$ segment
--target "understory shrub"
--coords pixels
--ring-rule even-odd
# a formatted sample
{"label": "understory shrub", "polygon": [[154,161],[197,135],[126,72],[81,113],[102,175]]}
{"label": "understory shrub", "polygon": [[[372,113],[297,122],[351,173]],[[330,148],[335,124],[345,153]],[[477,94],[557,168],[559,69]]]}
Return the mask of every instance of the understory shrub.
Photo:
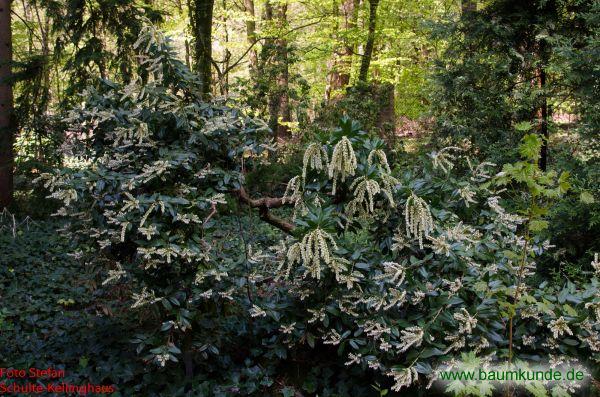
{"label": "understory shrub", "polygon": [[[556,366],[580,363],[591,368],[600,356],[598,275],[600,264],[595,258],[585,283],[560,285],[540,281],[536,259],[552,245],[540,234],[548,228],[547,209],[569,189],[568,175],[541,171],[537,165],[541,139],[523,130],[518,162],[502,166],[474,160],[458,147],[448,147],[430,154],[413,168],[388,162],[390,154],[383,140],[364,131],[351,119],[343,118],[336,129],[319,131],[306,147],[299,173],[289,181],[281,202],[290,208],[292,227],[283,228],[287,235],[262,231],[261,239],[234,217],[218,213],[227,201],[234,211],[238,207],[236,191],[244,184],[244,169],[267,158],[264,123],[246,117],[234,109],[200,101],[200,82],[172,55],[164,36],[147,26],[137,43],[150,80],[122,86],[108,81],[102,89],[86,91],[84,106],[73,111],[68,121],[90,136],[77,153],[86,167],[63,169],[42,178],[62,205],[58,212],[71,222],[67,230],[88,249],[80,255],[100,255],[111,263],[104,283],[128,286],[132,306],[144,321],[133,340],[141,359],[185,378],[185,388],[209,395],[267,395],[279,392],[289,396],[300,390],[325,396],[396,392],[435,382],[441,370],[475,362],[483,366],[508,363],[520,368],[537,363]],[[492,384],[454,382],[446,387],[455,394],[491,395]],[[575,391],[575,384],[548,384],[555,396]],[[545,384],[528,385],[530,392],[545,396]],[[237,233],[237,244],[231,244],[232,233]]]}

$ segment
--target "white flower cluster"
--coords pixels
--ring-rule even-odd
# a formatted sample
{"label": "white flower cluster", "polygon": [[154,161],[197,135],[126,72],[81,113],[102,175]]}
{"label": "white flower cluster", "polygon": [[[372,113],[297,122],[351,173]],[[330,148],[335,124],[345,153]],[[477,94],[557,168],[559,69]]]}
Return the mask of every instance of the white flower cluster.
{"label": "white flower cluster", "polygon": [[594,255],[594,259],[591,263],[591,266],[594,268],[596,275],[600,275],[600,264],[599,255],[600,254],[596,253]]}
{"label": "white flower cluster", "polygon": [[62,201],[64,206],[68,207],[72,201],[77,201],[78,195],[76,190],[74,189],[62,189],[53,192],[47,197],[56,199]]}
{"label": "white flower cluster", "polygon": [[353,181],[349,189],[354,189],[353,196],[355,197],[350,201],[346,207],[346,212],[351,216],[357,213],[362,216],[375,213],[375,195],[381,193],[386,197],[391,208],[395,207],[395,203],[392,196],[390,180],[384,180],[384,185],[382,188],[376,180],[364,176],[361,176]]}
{"label": "white flower cluster", "polygon": [[589,302],[585,304],[585,308],[587,309],[591,308],[594,310],[594,314],[596,317],[596,321],[599,322],[600,322],[600,302]]}
{"label": "white flower cluster", "polygon": [[474,167],[471,162],[467,156],[467,163],[471,173],[470,181],[481,183],[491,178],[491,176],[487,171],[486,167],[495,167],[496,165],[495,163],[487,162],[483,162]]}
{"label": "white flower cluster", "polygon": [[348,356],[349,360],[344,364],[347,366],[349,366],[353,364],[357,364],[361,362],[362,358],[362,356],[360,353],[358,354],[349,353]]}
{"label": "white flower cluster", "polygon": [[434,226],[432,217],[429,206],[424,200],[417,196],[413,192],[406,202],[404,211],[407,235],[418,238],[420,248],[423,249],[423,237],[429,236]]}
{"label": "white flower cluster", "polygon": [[125,270],[123,269],[121,264],[118,261],[116,264],[116,269],[112,269],[108,271],[108,277],[102,283],[102,285],[106,285],[112,282],[113,281],[117,281],[127,274]]}
{"label": "white flower cluster", "polygon": [[280,327],[280,331],[285,334],[290,334],[294,331],[296,323],[297,322],[292,322],[292,323],[287,325],[283,325]]}
{"label": "white flower cluster", "polygon": [[454,163],[456,156],[449,152],[453,150],[460,151],[463,149],[456,147],[451,146],[443,148],[439,151],[434,151],[429,154],[429,156],[432,160],[433,168],[436,169],[440,168],[445,174],[454,167]]}
{"label": "white flower cluster", "polygon": [[462,199],[465,204],[467,208],[473,203],[477,203],[477,200],[475,200],[476,195],[475,191],[471,190],[471,187],[467,185],[457,189],[457,193],[460,198]]}
{"label": "white flower cluster", "polygon": [[370,152],[368,156],[367,161],[368,165],[371,166],[374,164],[374,160],[377,159],[380,170],[390,175],[391,171],[385,152],[381,149],[375,149]]}
{"label": "white flower cluster", "polygon": [[302,203],[303,187],[302,180],[300,176],[296,176],[290,179],[286,187],[283,197],[283,202],[293,203],[297,207]]}
{"label": "white flower cluster", "polygon": [[511,214],[506,212],[506,210],[499,205],[499,196],[495,196],[488,198],[487,203],[490,208],[497,214],[499,219],[501,223],[508,227],[513,232],[516,230],[518,225],[524,222],[524,218],[517,215]]}
{"label": "white flower cluster", "polygon": [[395,262],[384,262],[382,264],[384,272],[380,275],[375,277],[376,280],[385,280],[392,283],[397,286],[400,286],[403,282],[405,278],[406,274],[406,268],[402,265]]}
{"label": "white flower cluster", "polygon": [[401,251],[405,248],[410,246],[410,244],[407,238],[403,232],[400,227],[398,228],[397,228],[393,236],[392,237],[392,241],[391,250],[396,253],[400,252]]}
{"label": "white flower cluster", "polygon": [[394,391],[400,391],[404,387],[408,387],[418,380],[418,373],[415,367],[408,368],[404,368],[399,370],[394,370],[390,371],[387,375],[394,378],[394,384],[391,389]]}
{"label": "white flower cluster", "polygon": [[342,339],[342,337],[335,329],[331,329],[328,334],[323,337],[323,344],[338,345],[339,345]]}
{"label": "white flower cluster", "polygon": [[452,241],[464,243],[476,244],[481,237],[481,232],[471,226],[463,224],[463,222],[461,221],[445,231],[447,238]]}
{"label": "white flower cluster", "polygon": [[448,256],[449,258],[452,247],[448,240],[444,235],[441,235],[437,237],[429,237],[429,240],[432,242],[431,247],[435,254]]}
{"label": "white flower cluster", "polygon": [[316,228],[305,235],[301,241],[294,244],[290,247],[287,254],[287,258],[290,264],[299,263],[303,264],[306,269],[306,274],[304,274],[320,280],[322,269],[322,264],[327,265],[336,275],[336,279],[340,280],[341,273],[347,270],[346,266],[347,262],[345,259],[337,257],[332,253],[338,248],[335,239],[328,233],[320,228]]}
{"label": "white flower cluster", "polygon": [[169,360],[170,359],[170,355],[171,354],[167,353],[156,354],[155,358],[160,367],[164,367]]}
{"label": "white flower cluster", "polygon": [[[458,322],[458,329],[455,333],[447,335],[444,339],[449,342],[451,342],[450,346],[444,351],[446,353],[452,350],[458,350],[464,347],[466,343],[466,337],[472,334],[477,324],[477,319],[471,315],[465,308],[461,308],[461,311],[453,314],[453,318]],[[458,279],[458,284],[456,288],[460,288],[461,283]],[[482,344],[488,343],[480,341]],[[450,294],[454,294],[452,290]],[[480,346],[480,350],[483,345]]]}
{"label": "white flower cluster", "polygon": [[459,322],[459,328],[458,333],[465,335],[470,335],[476,327],[477,323],[477,319],[471,316],[468,311],[463,307],[460,312],[453,314],[453,318]]}
{"label": "white flower cluster", "polygon": [[132,293],[132,297],[135,301],[130,308],[134,309],[148,304],[152,304],[157,302],[162,299],[156,297],[154,291],[148,291],[145,286],[140,293]]}
{"label": "white flower cluster", "polygon": [[251,317],[264,317],[268,314],[263,309],[258,306],[254,304],[251,308],[249,312],[250,312]]}
{"label": "white flower cluster", "polygon": [[302,180],[305,181],[308,170],[310,169],[319,170],[317,171],[325,170],[329,166],[329,162],[328,155],[326,151],[323,146],[318,143],[311,143],[306,149],[304,154],[303,161]]}
{"label": "white flower cluster", "polygon": [[553,334],[553,338],[557,338],[565,334],[573,335],[573,333],[564,317],[562,316],[557,319],[551,321],[548,325],[548,327]]}
{"label": "white flower cluster", "polygon": [[342,182],[348,177],[354,175],[357,167],[357,159],[352,144],[348,138],[345,135],[336,145],[334,148],[330,164],[329,165],[329,177],[333,179],[333,194],[335,194],[338,179]]}
{"label": "white flower cluster", "polygon": [[401,331],[400,345],[398,346],[399,352],[403,353],[408,350],[412,346],[417,347],[421,345],[423,339],[424,333],[423,328],[416,326],[412,326],[414,327],[409,327]]}

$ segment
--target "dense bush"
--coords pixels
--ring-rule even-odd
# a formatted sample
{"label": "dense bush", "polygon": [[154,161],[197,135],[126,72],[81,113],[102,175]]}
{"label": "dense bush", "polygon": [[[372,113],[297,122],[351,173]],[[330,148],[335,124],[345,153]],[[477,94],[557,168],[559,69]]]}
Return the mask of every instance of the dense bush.
{"label": "dense bush", "polygon": [[[258,139],[268,130],[263,124],[243,116],[233,109],[200,102],[200,81],[183,64],[175,60],[165,38],[151,27],[146,27],[137,44],[151,79],[142,85],[140,81],[124,86],[108,82],[101,88],[87,90],[83,107],[73,111],[68,120],[90,136],[76,152],[85,166],[81,168],[67,168],[54,175],[44,175],[46,185],[63,204],[57,214],[71,216],[73,233],[81,238],[92,255],[99,249],[114,260],[107,282],[130,280],[134,299],[132,308],[146,311],[158,323],[135,337],[139,353],[145,353],[145,360],[164,366],[169,361],[180,361],[182,352],[189,378],[192,372],[191,354],[195,341],[191,329],[203,322],[202,317],[211,311],[214,317],[228,308],[203,303],[203,278],[216,277],[219,281],[229,264],[221,261],[221,253],[207,235],[214,228],[217,206],[225,202],[222,194],[240,186],[241,169],[266,152]],[[204,339],[203,355],[217,350]]]}
{"label": "dense bush", "polygon": [[[237,199],[249,161],[257,165],[269,155],[262,142],[264,125],[232,109],[200,101],[197,79],[180,63],[173,60],[166,40],[152,28],[145,29],[137,44],[152,79],[144,85],[135,82],[126,86],[108,82],[99,90],[89,90],[83,107],[72,112],[69,121],[92,136],[77,152],[87,166],[44,175],[46,185],[63,204],[57,214],[67,216],[72,236],[79,238],[80,255],[101,255],[109,264],[105,283],[127,286],[132,310],[137,309],[143,324],[132,339],[141,358],[156,365],[158,374],[173,373],[176,386],[162,386],[173,395],[192,390],[203,395],[266,395],[278,392],[291,396],[296,390],[327,396],[381,394],[435,381],[440,370],[466,363],[526,365],[523,360],[538,362],[549,356],[552,365],[594,364],[600,351],[599,328],[598,259],[594,260],[586,283],[559,285],[540,281],[535,261],[550,245],[540,234],[548,228],[547,209],[569,189],[568,175],[541,171],[537,165],[542,140],[521,127],[520,161],[501,167],[472,159],[460,148],[448,147],[432,153],[415,167],[396,167],[382,139],[366,132],[349,118],[343,118],[336,129],[319,131],[305,149],[299,174],[289,181],[284,197],[276,201],[292,208],[293,225],[282,227],[289,237],[256,229],[240,222]],[[458,395],[491,393],[491,385],[452,383],[447,389]],[[574,390],[572,384],[548,385],[557,396]],[[541,394],[544,386],[535,384],[530,391]],[[230,214],[218,208],[228,201]],[[162,392],[141,387],[148,395]]]}
{"label": "dense bush", "polygon": [[[522,2],[510,0],[497,0],[472,10],[465,9],[460,16],[437,25],[434,31],[439,37],[449,37],[448,44],[433,73],[432,108],[435,119],[434,142],[440,146],[466,139],[471,143],[473,155],[499,163],[512,161],[518,157],[516,142],[520,137],[522,128],[536,130],[547,143],[547,161],[542,162],[550,169],[571,171],[573,187],[572,191],[553,207],[548,215],[549,229],[546,234],[558,248],[541,259],[544,267],[562,277],[585,279],[593,253],[598,250],[597,200],[600,196],[598,185],[598,122],[598,71],[592,66],[598,63],[598,1],[542,1]],[[566,114],[577,115],[574,122],[567,123],[560,116]]]}

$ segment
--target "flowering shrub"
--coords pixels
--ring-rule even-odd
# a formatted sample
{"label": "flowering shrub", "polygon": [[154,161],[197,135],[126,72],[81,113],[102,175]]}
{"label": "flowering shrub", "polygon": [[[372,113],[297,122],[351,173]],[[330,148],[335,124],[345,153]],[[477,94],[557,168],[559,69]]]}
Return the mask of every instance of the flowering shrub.
{"label": "flowering shrub", "polygon": [[[494,163],[476,163],[455,146],[441,150],[411,169],[396,169],[382,140],[370,136],[349,118],[342,119],[337,130],[324,132],[306,148],[299,174],[290,180],[282,199],[261,201],[264,219],[281,226],[266,214],[271,204],[292,206],[293,224],[284,223],[288,238],[270,235],[270,243],[257,248],[247,244],[240,224],[243,253],[227,243],[226,218],[218,213],[218,205],[244,198],[247,203],[259,203],[239,193],[247,163],[269,157],[263,142],[264,124],[223,106],[201,102],[198,80],[173,56],[163,36],[147,26],[137,43],[150,80],[122,86],[107,82],[100,91],[86,91],[84,106],[73,111],[69,121],[91,137],[72,149],[86,164],[42,176],[53,197],[64,204],[57,213],[70,217],[70,231],[90,242],[114,263],[105,282],[128,285],[133,307],[145,321],[134,341],[145,359],[162,367],[183,360],[188,380],[199,374],[195,362],[207,375],[235,364],[233,346],[243,347],[246,386],[230,386],[223,392],[247,394],[277,388],[272,379],[278,360],[291,360],[328,349],[348,371],[360,369],[395,391],[418,384],[431,385],[441,369],[455,366],[461,358],[475,356],[484,365],[531,360],[557,365],[578,360],[585,348],[587,362],[598,361],[600,308],[597,273],[585,285],[560,287],[541,282],[536,272],[536,258],[551,245],[539,236],[547,226],[544,216],[549,205],[568,189],[568,176],[542,172],[537,165],[540,137],[526,133],[519,149],[523,159],[496,172]],[[458,383],[451,384],[450,392],[489,395],[489,390]],[[555,394],[573,391],[571,385],[552,385]],[[502,197],[513,194],[510,209]],[[303,385],[308,392],[316,392],[316,385]],[[592,266],[600,272],[597,258]]]}
{"label": "flowering shrub", "polygon": [[[476,164],[457,148],[447,148],[431,155],[432,165],[423,164],[419,173],[403,170],[390,170],[381,142],[370,138],[346,119],[337,133],[309,146],[304,159],[302,178],[293,178],[288,187],[295,205],[297,230],[287,250],[287,267],[283,267],[279,277],[287,280],[298,305],[281,317],[286,342],[291,344],[318,339],[325,345],[337,346],[339,355],[346,358],[346,364],[379,371],[393,378],[392,390],[396,391],[426,379],[429,386],[436,379],[440,369],[456,366],[466,352],[473,352],[483,360],[482,366],[528,359],[555,366],[577,361],[583,348],[590,350],[589,363],[598,359],[598,316],[591,310],[599,304],[597,273],[590,276],[590,283],[579,287],[569,283],[563,289],[538,282],[535,258],[552,246],[538,236],[547,226],[544,216],[549,205],[568,189],[568,174],[542,173],[537,165],[542,140],[535,134],[526,134],[520,147],[523,160],[514,164],[507,164],[496,177],[489,177],[493,164]],[[503,207],[501,194],[507,191],[520,195],[514,213]],[[456,382],[448,389],[456,394],[475,392]],[[573,390],[574,385],[552,385],[554,394]],[[487,394],[483,388],[475,393]]]}
{"label": "flowering shrub", "polygon": [[83,160],[83,166],[68,168],[42,176],[53,197],[63,202],[57,214],[70,216],[72,224],[69,230],[93,243],[92,256],[99,250],[115,260],[114,268],[110,269],[105,283],[128,282],[131,288],[134,309],[151,310],[158,324],[148,332],[137,336],[138,352],[148,352],[146,359],[163,366],[169,361],[177,361],[183,349],[189,352],[193,341],[190,332],[199,310],[211,310],[197,303],[208,291],[199,287],[205,278],[214,277],[218,279],[227,274],[215,265],[218,254],[207,236],[215,226],[214,218],[218,205],[225,203],[225,192],[240,186],[242,159],[248,165],[267,151],[261,143],[263,135],[268,129],[259,121],[245,117],[234,109],[200,102],[200,81],[181,62],[176,61],[166,39],[151,27],[146,27],[136,44],[150,77],[148,81],[135,81],[125,87],[108,81],[100,90],[88,90],[83,95],[84,101],[81,107],[72,111],[68,121],[90,138],[77,141],[80,145],[72,148],[73,154]]}

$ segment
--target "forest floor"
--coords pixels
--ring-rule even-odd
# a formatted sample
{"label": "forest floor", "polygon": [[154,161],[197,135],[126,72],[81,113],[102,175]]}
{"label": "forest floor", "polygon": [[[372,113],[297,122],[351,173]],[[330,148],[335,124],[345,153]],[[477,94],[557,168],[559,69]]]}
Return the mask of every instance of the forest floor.
{"label": "forest floor", "polygon": [[[120,316],[110,314],[111,308],[102,306],[103,296],[93,281],[97,268],[83,266],[70,252],[70,242],[57,231],[61,225],[54,221],[32,221],[17,225],[4,223],[0,233],[0,298],[3,303],[0,313],[0,335],[5,342],[0,347],[0,366],[19,368],[52,368],[65,370],[65,377],[59,380],[74,384],[84,384],[88,382],[97,384],[123,382],[133,378],[136,362],[132,354],[127,336],[132,336]],[[119,374],[120,379],[108,379],[104,374]]]}
{"label": "forest floor", "polygon": [[[132,340],[145,326],[131,310],[131,292],[126,284],[101,285],[106,276],[106,263],[97,258],[95,262],[86,261],[76,254],[74,242],[69,240],[61,230],[64,224],[52,218],[19,220],[6,212],[0,216],[0,336],[5,343],[0,344],[0,368],[31,368],[65,370],[65,376],[55,381],[76,385],[119,385],[121,391],[112,395],[119,396],[146,395],[149,384],[154,391],[173,381],[172,375],[165,371],[150,372],[142,356],[137,354]],[[225,215],[220,219],[226,226],[213,236],[221,241],[221,250],[236,252],[243,257],[243,243],[259,248],[275,240],[276,231],[266,224],[253,222],[249,214]],[[240,226],[244,233],[244,241],[240,237]],[[46,383],[50,380],[37,380]]]}

